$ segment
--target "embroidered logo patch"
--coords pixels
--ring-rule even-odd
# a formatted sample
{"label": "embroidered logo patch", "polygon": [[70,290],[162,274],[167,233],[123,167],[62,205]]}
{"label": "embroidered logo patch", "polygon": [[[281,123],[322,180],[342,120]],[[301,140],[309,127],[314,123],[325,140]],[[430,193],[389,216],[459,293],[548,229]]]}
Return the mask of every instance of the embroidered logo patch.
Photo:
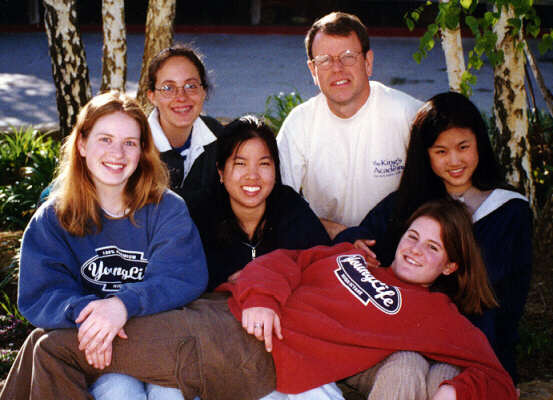
{"label": "embroidered logo patch", "polygon": [[96,255],[91,258],[84,263],[81,268],[81,274],[85,280],[92,284],[94,291],[99,289],[103,292],[114,292],[118,291],[123,283],[138,282],[143,280],[148,261],[144,256],[143,252],[122,250],[115,246],[108,246],[96,249]]}
{"label": "embroidered logo patch", "polygon": [[401,292],[397,287],[388,285],[376,279],[372,273],[367,269],[365,259],[359,255],[342,255],[337,258],[338,267],[334,272],[341,284],[345,287],[366,306],[371,303],[384,313],[392,315],[398,313],[401,307]]}

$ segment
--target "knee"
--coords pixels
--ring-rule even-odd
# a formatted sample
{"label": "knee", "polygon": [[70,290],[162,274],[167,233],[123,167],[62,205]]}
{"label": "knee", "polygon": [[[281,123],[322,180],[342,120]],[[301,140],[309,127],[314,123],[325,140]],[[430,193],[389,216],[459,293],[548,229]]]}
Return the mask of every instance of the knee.
{"label": "knee", "polygon": [[147,400],[185,400],[180,390],[176,388],[166,387],[148,383],[147,385],[146,383]]}
{"label": "knee", "polygon": [[429,369],[429,364],[427,360],[418,353],[405,351],[401,351],[392,354],[385,360],[379,369],[377,376],[386,376],[406,384],[419,384],[426,381],[426,377]]}
{"label": "knee", "polygon": [[428,398],[432,398],[439,388],[440,385],[443,381],[451,379],[458,375],[462,371],[457,367],[449,364],[441,363],[434,363],[429,369],[427,376],[427,382],[426,384],[427,388]]}
{"label": "knee", "polygon": [[108,400],[112,399],[125,400],[147,400],[144,384],[137,379],[128,375],[113,373],[101,375],[90,387],[89,391],[96,400]]}
{"label": "knee", "polygon": [[43,332],[35,341],[34,350],[35,355],[40,354],[44,352],[51,353],[56,353],[60,350],[66,348],[70,348],[73,343],[77,344],[77,339],[75,330],[70,329],[59,329],[47,332]]}
{"label": "knee", "polygon": [[429,364],[427,360],[419,354],[414,352],[403,352],[395,352],[382,362],[380,364],[375,376],[374,383],[369,396],[369,400],[376,399],[412,399],[423,400],[427,398],[426,378],[429,368]]}

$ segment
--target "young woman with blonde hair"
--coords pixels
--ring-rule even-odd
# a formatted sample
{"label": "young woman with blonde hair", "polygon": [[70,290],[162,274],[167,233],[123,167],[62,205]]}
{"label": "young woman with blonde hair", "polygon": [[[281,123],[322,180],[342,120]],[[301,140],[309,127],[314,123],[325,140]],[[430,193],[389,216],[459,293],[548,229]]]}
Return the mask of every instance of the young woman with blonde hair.
{"label": "young woman with blonde hair", "polygon": [[205,289],[207,282],[206,262],[198,233],[181,198],[167,189],[168,175],[153,142],[146,117],[135,100],[119,92],[109,92],[93,97],[80,111],[74,129],[62,147],[61,164],[49,198],[36,212],[24,233],[21,250],[18,305],[21,312],[33,325],[44,329],[77,328],[76,336],[80,349],[90,361],[111,362],[112,343],[116,336],[127,340],[125,329],[127,321],[133,317],[153,314],[180,307],[197,298]]}

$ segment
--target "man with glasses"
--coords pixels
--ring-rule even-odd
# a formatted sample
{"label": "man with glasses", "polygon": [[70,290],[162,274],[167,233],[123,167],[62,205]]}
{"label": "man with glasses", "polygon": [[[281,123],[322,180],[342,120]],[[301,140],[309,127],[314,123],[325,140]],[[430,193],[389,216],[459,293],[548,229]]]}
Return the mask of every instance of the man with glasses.
{"label": "man with glasses", "polygon": [[340,12],[334,12],[313,23],[305,39],[309,67],[315,84],[320,87],[321,93],[294,109],[286,119],[277,138],[281,159],[282,181],[296,190],[301,191],[332,237],[348,226],[358,225],[366,214],[382,199],[397,188],[405,162],[411,120],[422,103],[404,93],[387,87],[376,81],[369,81],[373,66],[373,53],[370,49],[367,29],[356,16]]}

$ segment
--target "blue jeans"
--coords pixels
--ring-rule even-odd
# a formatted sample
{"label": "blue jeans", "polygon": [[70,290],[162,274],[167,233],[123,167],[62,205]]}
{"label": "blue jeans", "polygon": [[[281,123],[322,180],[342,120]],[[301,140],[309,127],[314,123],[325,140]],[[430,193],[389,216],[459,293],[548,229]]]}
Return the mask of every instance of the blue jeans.
{"label": "blue jeans", "polygon": [[132,376],[116,373],[109,373],[101,376],[92,384],[89,390],[96,400],[185,400],[179,389],[160,386],[154,384],[142,382]]}

